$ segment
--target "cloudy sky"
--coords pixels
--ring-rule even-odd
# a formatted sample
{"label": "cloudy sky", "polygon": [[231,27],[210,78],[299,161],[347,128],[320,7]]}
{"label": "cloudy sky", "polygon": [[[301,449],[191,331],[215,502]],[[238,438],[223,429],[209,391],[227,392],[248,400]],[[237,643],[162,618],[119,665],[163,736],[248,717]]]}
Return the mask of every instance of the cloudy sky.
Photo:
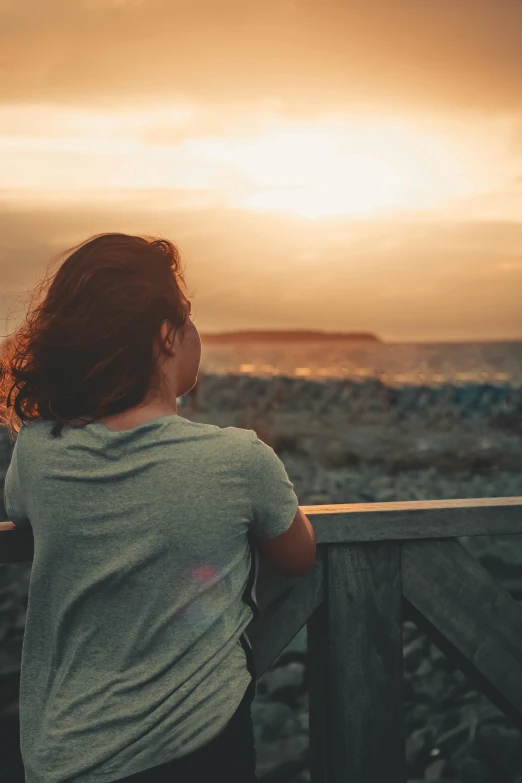
{"label": "cloudy sky", "polygon": [[117,231],[166,237],[177,243],[183,256],[196,325],[202,333],[247,328],[300,328],[373,331],[387,341],[522,339],[522,3],[509,0],[262,0],[0,0],[0,335],[12,330],[22,318],[27,296],[43,276],[52,256],[98,232]]}

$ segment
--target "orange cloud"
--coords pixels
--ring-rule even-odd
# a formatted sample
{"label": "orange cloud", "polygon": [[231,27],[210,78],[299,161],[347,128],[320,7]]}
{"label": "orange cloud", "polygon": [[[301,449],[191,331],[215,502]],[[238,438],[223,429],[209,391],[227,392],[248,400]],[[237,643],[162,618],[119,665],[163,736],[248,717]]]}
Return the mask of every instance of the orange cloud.
{"label": "orange cloud", "polygon": [[371,2],[330,0],[266,0],[262,3],[247,3],[242,0],[150,0],[135,2],[89,0],[65,4],[60,0],[12,0],[2,15],[0,75],[3,101],[32,100],[64,102],[79,99],[92,105],[186,101],[243,114],[262,101],[272,104],[281,113],[296,117],[313,117],[326,111],[361,106],[383,109],[404,107],[445,111],[522,111],[520,30],[522,30],[522,3],[485,0],[399,0],[375,0]]}

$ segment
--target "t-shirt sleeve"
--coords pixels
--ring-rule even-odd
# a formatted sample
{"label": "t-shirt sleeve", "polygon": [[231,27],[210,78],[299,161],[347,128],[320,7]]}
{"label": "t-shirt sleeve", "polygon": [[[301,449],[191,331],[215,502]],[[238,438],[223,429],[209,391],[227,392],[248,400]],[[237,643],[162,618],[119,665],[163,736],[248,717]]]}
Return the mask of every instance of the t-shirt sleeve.
{"label": "t-shirt sleeve", "polygon": [[251,431],[253,436],[250,445],[249,476],[249,485],[251,501],[252,519],[250,528],[253,534],[261,538],[271,538],[282,534],[290,528],[298,508],[299,502],[285,468],[282,462],[273,449],[258,438],[255,432]]}
{"label": "t-shirt sleeve", "polygon": [[19,465],[20,435],[23,430],[23,426],[16,438],[9,466],[5,477],[4,488],[4,499],[6,510],[8,520],[13,522],[18,527],[30,528],[30,522],[27,515],[23,501],[23,495]]}

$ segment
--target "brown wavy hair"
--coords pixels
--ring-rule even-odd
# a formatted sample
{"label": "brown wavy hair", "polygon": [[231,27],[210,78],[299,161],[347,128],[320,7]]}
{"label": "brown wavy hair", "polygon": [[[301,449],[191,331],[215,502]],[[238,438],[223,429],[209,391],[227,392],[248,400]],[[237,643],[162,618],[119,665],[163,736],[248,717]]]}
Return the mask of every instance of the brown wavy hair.
{"label": "brown wavy hair", "polygon": [[70,253],[55,273],[48,274],[35,290],[22,326],[7,338],[1,347],[0,366],[0,423],[8,428],[11,439],[20,431],[23,422],[40,419],[57,421],[50,434],[59,437],[65,424],[75,419],[87,421],[122,412],[142,402],[150,389],[159,387],[160,381],[153,341],[159,339],[161,355],[169,356],[169,351],[159,338],[161,324],[168,319],[175,333],[188,319],[190,307],[178,249],[169,240],[115,233],[97,234],[82,243],[59,254],[58,260]]}

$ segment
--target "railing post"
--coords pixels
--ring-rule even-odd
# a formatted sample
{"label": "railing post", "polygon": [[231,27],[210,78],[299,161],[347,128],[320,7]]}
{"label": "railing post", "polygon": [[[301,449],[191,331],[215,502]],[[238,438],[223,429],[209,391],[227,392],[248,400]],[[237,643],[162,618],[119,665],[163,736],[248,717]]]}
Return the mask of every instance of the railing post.
{"label": "railing post", "polygon": [[400,544],[395,542],[356,544],[332,544],[323,546],[324,568],[324,600],[308,621],[308,655],[311,783],[406,783],[405,736],[403,697],[402,606]]}

